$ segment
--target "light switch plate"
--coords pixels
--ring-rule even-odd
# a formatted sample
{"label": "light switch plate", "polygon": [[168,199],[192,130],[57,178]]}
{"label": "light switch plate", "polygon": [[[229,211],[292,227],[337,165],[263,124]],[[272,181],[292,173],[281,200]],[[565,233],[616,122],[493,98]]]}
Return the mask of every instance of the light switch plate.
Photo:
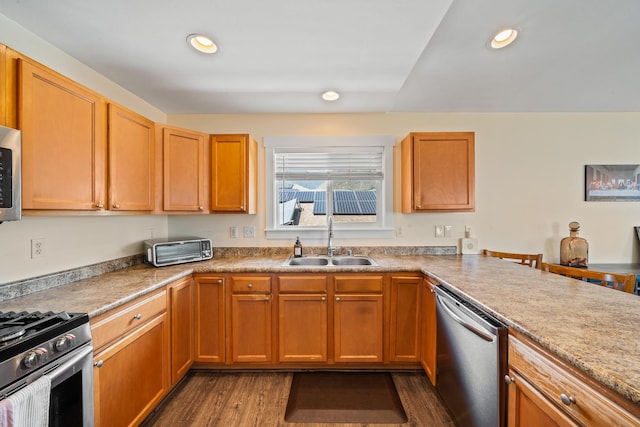
{"label": "light switch plate", "polygon": [[255,227],[251,226],[244,226],[243,231],[244,237],[247,238],[254,238],[255,236]]}
{"label": "light switch plate", "polygon": [[444,237],[444,226],[442,225],[435,225],[435,237],[438,238]]}

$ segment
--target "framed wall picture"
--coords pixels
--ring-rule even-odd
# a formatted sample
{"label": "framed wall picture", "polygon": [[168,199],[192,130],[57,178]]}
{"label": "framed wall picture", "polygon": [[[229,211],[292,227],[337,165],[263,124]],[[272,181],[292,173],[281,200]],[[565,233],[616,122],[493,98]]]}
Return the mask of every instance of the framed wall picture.
{"label": "framed wall picture", "polygon": [[640,201],[640,164],[630,164],[626,165],[585,165],[585,201]]}

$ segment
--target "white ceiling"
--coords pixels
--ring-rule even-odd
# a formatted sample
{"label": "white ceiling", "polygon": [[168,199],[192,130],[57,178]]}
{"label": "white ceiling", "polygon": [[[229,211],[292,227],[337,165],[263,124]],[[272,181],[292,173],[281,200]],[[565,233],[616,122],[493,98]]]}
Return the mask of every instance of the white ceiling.
{"label": "white ceiling", "polygon": [[[0,0],[1,13],[167,113],[470,112],[572,111],[640,111],[640,0],[180,0]],[[491,35],[505,26],[516,26],[521,34],[514,44],[497,52],[485,47]],[[219,52],[209,56],[190,50],[184,38],[191,33],[209,34],[219,45]],[[329,89],[338,90],[342,97],[333,104],[320,100],[320,92]]]}

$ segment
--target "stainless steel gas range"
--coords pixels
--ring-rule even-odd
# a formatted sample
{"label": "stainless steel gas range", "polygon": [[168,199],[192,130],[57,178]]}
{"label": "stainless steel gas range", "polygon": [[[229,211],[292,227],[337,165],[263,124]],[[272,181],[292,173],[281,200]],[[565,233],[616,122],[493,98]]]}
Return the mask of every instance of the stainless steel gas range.
{"label": "stainless steel gas range", "polygon": [[[18,411],[24,411],[22,400],[37,397],[40,403],[45,414],[37,414],[44,418],[48,416],[48,426],[93,426],[94,415],[93,404],[93,350],[88,316],[86,314],[59,312],[0,312],[0,404],[15,406],[8,412],[14,417],[31,415],[14,413]],[[43,393],[42,389],[30,391],[42,383],[46,384],[45,395],[29,396],[30,393]],[[42,404],[46,399],[50,402],[47,406]]]}

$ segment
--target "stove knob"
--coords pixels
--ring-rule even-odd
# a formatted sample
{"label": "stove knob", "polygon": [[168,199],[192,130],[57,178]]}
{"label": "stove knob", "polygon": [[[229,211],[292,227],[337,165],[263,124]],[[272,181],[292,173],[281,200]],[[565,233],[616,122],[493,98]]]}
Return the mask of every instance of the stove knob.
{"label": "stove knob", "polygon": [[27,354],[23,360],[23,364],[28,368],[34,368],[40,365],[46,361],[47,357],[47,350],[44,348],[38,348],[31,351],[27,353]]}
{"label": "stove knob", "polygon": [[75,340],[75,336],[72,334],[68,334],[66,335],[61,337],[56,340],[54,344],[54,349],[59,352],[69,349],[73,346]]}

